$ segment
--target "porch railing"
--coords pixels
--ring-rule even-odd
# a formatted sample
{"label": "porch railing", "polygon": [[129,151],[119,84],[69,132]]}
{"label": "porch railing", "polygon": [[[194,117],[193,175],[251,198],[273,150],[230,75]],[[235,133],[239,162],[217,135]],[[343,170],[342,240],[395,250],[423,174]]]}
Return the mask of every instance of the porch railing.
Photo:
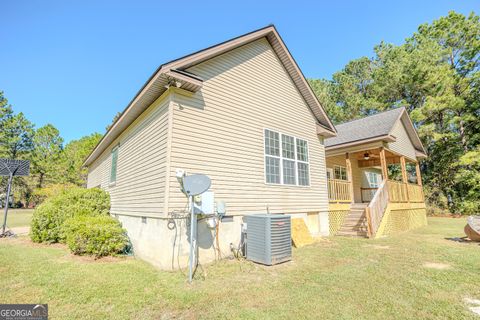
{"label": "porch railing", "polygon": [[405,183],[391,180],[387,181],[388,190],[390,197],[390,201],[395,203],[404,202],[424,202],[424,197],[422,187],[416,184]]}
{"label": "porch railing", "polygon": [[424,195],[423,191],[422,186],[421,186],[417,184],[412,184],[408,183],[407,186],[409,201],[412,202],[424,202]]}
{"label": "porch railing", "polygon": [[369,237],[374,237],[379,227],[389,202],[389,193],[388,182],[383,181],[379,187],[376,191],[375,194],[366,209],[366,213],[367,221],[368,225]]}
{"label": "porch railing", "polygon": [[350,189],[351,187],[351,182],[343,180],[332,179],[328,179],[328,191],[329,201],[332,202],[352,202]]}
{"label": "porch railing", "polygon": [[[406,183],[391,180],[387,180],[385,185],[388,190],[389,197],[389,201],[395,203],[418,202],[424,202],[424,196],[422,187],[416,184]],[[328,182],[328,193],[330,202],[351,202],[352,200],[350,190],[351,186],[351,182],[343,180],[329,179]],[[374,196],[379,188],[360,188],[361,202],[368,203],[373,200]]]}
{"label": "porch railing", "polygon": [[391,180],[387,180],[387,186],[390,199],[391,202],[408,202],[408,197],[407,184],[405,183]]}

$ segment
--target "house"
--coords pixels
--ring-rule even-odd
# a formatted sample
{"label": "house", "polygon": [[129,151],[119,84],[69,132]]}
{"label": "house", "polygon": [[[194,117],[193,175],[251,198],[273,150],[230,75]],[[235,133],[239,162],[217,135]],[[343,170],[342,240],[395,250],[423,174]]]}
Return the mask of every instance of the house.
{"label": "house", "polygon": [[[346,174],[333,180],[335,191],[328,193],[332,181],[327,181],[328,145],[331,149],[333,162],[340,155],[357,155],[358,149],[337,148],[344,153],[335,153],[335,145],[325,143],[342,137],[326,114],[274,26],[269,26],[161,65],[128,105],[91,153],[84,163],[89,168],[87,188],[100,187],[111,194],[111,214],[117,217],[127,231],[137,256],[163,269],[173,269],[187,264],[189,248],[187,198],[181,191],[176,175],[176,169],[183,169],[189,174],[200,173],[208,175],[212,181],[210,190],[216,200],[226,204],[226,215],[213,231],[202,219],[198,226],[198,253],[201,262],[211,261],[220,254],[230,254],[231,247],[239,246],[244,215],[268,212],[290,214],[293,218],[303,218],[311,233],[318,236],[332,234],[330,219],[342,227],[355,207],[351,165]],[[378,150],[389,155],[397,149],[379,140]],[[376,156],[373,140],[366,138],[365,143],[374,160]],[[366,213],[358,216],[358,224],[366,224]],[[348,194],[339,190],[350,183]],[[374,207],[364,211],[379,215]],[[376,170],[378,163],[372,161],[372,170]]]}
{"label": "house", "polygon": [[426,214],[419,162],[426,157],[426,153],[405,108],[397,108],[360,119],[337,125],[337,136],[327,139],[325,143],[329,199],[329,219],[330,235],[358,235],[377,237],[415,228],[426,224]]}

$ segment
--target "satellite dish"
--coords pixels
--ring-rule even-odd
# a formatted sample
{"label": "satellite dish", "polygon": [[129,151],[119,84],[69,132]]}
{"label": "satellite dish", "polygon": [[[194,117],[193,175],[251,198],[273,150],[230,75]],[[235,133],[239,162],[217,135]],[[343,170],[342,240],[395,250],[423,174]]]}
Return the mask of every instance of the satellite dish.
{"label": "satellite dish", "polygon": [[193,196],[201,194],[208,190],[210,188],[211,182],[210,178],[208,176],[200,174],[195,174],[197,175],[192,175],[184,177],[183,184],[183,188],[187,196]]}
{"label": "satellite dish", "polygon": [[22,160],[4,159],[0,159],[0,176],[28,176],[29,174],[29,166],[30,164],[28,160]]}

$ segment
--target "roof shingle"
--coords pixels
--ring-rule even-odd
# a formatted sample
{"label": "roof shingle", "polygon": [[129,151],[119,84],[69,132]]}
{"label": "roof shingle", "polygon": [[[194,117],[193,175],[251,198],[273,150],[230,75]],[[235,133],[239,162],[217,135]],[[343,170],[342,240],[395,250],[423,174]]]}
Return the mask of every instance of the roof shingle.
{"label": "roof shingle", "polygon": [[390,133],[401,114],[406,109],[402,108],[394,109],[363,118],[343,123],[335,126],[337,130],[337,136],[326,139],[325,146],[329,147],[343,144],[372,138],[387,135]]}

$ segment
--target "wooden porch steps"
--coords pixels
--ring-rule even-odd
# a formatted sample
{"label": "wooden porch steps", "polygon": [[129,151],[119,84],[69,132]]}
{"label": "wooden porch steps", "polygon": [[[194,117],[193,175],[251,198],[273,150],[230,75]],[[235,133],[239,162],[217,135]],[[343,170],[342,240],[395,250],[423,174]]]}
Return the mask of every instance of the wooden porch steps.
{"label": "wooden porch steps", "polygon": [[365,208],[369,205],[367,204],[360,203],[356,203],[351,205],[350,211],[336,235],[341,236],[363,237],[367,237],[367,224],[365,212]]}

